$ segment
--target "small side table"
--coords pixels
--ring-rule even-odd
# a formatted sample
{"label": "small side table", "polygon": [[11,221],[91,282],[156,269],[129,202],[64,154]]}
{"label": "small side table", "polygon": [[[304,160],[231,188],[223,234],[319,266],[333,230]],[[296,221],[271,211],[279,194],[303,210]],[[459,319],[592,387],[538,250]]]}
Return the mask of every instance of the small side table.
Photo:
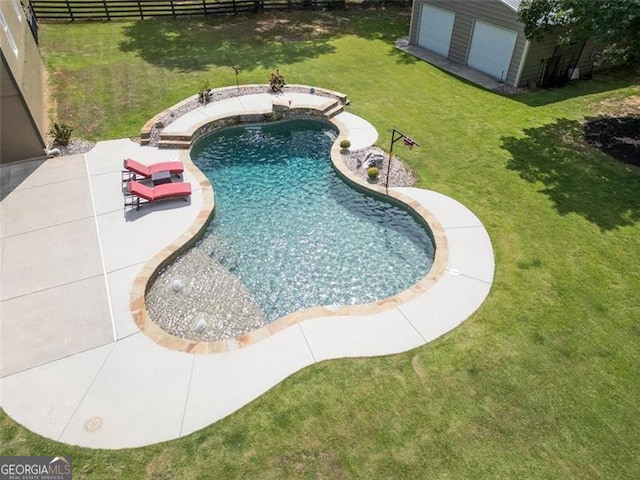
{"label": "small side table", "polygon": [[154,186],[162,184],[171,183],[171,173],[168,171],[161,171],[152,174],[151,177]]}

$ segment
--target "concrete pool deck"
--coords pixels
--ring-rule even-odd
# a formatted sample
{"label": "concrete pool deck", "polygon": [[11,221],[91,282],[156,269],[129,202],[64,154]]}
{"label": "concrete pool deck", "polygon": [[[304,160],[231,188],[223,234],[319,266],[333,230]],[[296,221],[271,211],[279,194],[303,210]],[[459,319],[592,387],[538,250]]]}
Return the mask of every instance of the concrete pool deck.
{"label": "concrete pool deck", "polygon": [[[61,442],[97,448],[133,447],[178,438],[200,429],[236,411],[296,371],[321,360],[344,357],[386,355],[419,347],[456,327],[483,303],[493,282],[494,260],[490,239],[480,220],[459,202],[435,192],[414,188],[389,189],[416,201],[440,221],[449,247],[447,264],[439,280],[425,292],[403,304],[371,315],[342,315],[306,319],[243,348],[212,354],[187,353],[163,348],[138,329],[130,309],[131,290],[142,268],[193,227],[205,207],[208,184],[195,169],[188,168],[184,177],[194,187],[191,202],[171,201],[124,213],[120,174],[123,157],[132,157],[146,163],[189,157],[187,151],[145,147],[127,139],[100,142],[88,154],[0,166],[0,341],[0,406],[14,419],[36,433]],[[375,142],[378,134],[366,121],[343,111],[335,119],[350,131],[352,143],[361,148]]]}

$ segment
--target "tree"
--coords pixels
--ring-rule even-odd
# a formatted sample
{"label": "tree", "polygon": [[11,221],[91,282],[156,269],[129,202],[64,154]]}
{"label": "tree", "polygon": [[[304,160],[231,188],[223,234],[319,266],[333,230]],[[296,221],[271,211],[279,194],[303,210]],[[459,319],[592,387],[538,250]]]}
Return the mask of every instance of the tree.
{"label": "tree", "polygon": [[603,53],[606,59],[612,63],[623,63],[640,61],[640,0],[523,0],[518,13],[519,19],[524,25],[525,35],[529,40],[540,39],[555,28],[561,27],[561,41],[564,43],[584,41],[590,38],[604,45]]}

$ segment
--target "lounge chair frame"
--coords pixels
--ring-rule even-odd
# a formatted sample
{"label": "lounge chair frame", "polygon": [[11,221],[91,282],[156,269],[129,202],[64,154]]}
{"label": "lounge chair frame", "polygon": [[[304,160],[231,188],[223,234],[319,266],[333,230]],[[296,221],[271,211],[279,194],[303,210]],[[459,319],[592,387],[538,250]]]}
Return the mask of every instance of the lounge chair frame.
{"label": "lounge chair frame", "polygon": [[[129,182],[124,197],[124,209],[126,213],[127,207],[135,207],[136,211],[139,210],[140,206],[145,204],[154,203],[159,201],[180,198],[187,202],[188,202],[192,193],[190,183],[183,184],[189,186],[189,191],[181,192],[150,200],[136,193],[132,193],[130,189],[132,184],[133,183]],[[149,187],[143,184],[139,183],[140,186],[150,189],[154,194],[157,187],[163,188],[163,185],[153,187]],[[134,180],[131,181],[138,183]],[[173,185],[177,185],[175,182]]]}
{"label": "lounge chair frame", "polygon": [[[121,177],[123,184],[135,179],[135,181],[149,179],[153,173],[164,171],[169,171],[171,175],[176,175],[181,181],[183,177],[184,167],[183,162],[176,161],[160,162],[155,164],[147,165],[142,164],[131,158],[126,158],[123,162],[124,169],[122,171]],[[127,162],[131,162],[138,165],[139,169],[134,166],[127,168]],[[146,172],[141,172],[142,168],[146,169]],[[179,170],[176,168],[180,166]]]}

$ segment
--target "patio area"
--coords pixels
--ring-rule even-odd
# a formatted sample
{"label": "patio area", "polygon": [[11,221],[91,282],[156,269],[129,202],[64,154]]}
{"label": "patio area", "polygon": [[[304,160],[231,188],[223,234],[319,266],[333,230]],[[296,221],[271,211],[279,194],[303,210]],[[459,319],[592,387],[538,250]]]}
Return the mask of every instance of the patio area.
{"label": "patio area", "polygon": [[[164,348],[140,331],[130,309],[132,290],[142,268],[202,221],[202,211],[213,206],[207,201],[208,183],[191,163],[186,150],[159,149],[140,145],[128,139],[100,142],[87,154],[1,166],[2,196],[0,203],[0,307],[2,354],[0,361],[0,404],[14,419],[39,434],[67,443],[100,448],[133,447],[181,437],[206,426],[241,408],[291,374],[318,361],[339,357],[384,355],[409,350],[437,338],[467,319],[485,300],[493,282],[494,260],[490,239],[479,218],[455,200],[432,191],[413,188],[392,189],[429,211],[442,224],[449,248],[448,262],[442,276],[428,291],[406,303],[372,315],[326,316],[304,320],[248,346],[214,354],[187,353]],[[183,180],[191,183],[193,192],[189,202],[177,199],[124,212],[121,178],[122,159],[128,156],[146,164],[179,159],[187,165]],[[365,120],[344,111],[334,118],[360,148],[376,142],[377,132]],[[179,128],[187,129],[203,120],[199,111]],[[252,113],[257,106],[245,101],[245,113]],[[237,114],[238,102],[232,104]]]}

